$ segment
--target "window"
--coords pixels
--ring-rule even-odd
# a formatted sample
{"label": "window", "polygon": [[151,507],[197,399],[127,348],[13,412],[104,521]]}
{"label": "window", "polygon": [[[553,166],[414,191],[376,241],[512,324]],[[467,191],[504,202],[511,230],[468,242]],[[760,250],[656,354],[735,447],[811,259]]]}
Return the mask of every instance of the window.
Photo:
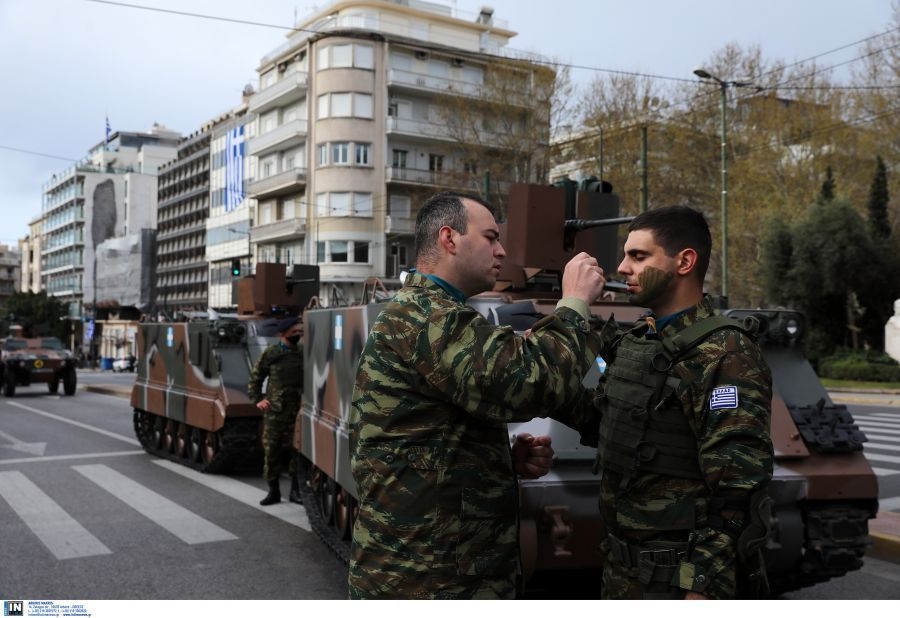
{"label": "window", "polygon": [[284,220],[294,219],[296,215],[295,212],[295,203],[293,199],[285,199],[282,203],[282,214],[281,219]]}
{"label": "window", "polygon": [[334,93],[331,95],[330,112],[330,116],[334,117],[347,116],[352,116],[352,93]]}
{"label": "window", "polygon": [[370,69],[374,69],[374,50],[372,46],[356,45],[354,47],[354,66],[358,68]]}
{"label": "window", "polygon": [[442,171],[443,167],[443,162],[444,156],[435,154],[429,154],[429,171],[436,172]]}
{"label": "window", "polygon": [[317,100],[317,118],[329,118],[329,94],[325,94],[319,96]]}
{"label": "window", "polygon": [[409,196],[397,195],[392,195],[390,199],[390,215],[395,217],[410,218],[411,206],[411,199]]}
{"label": "window", "polygon": [[373,118],[373,100],[372,96],[368,94],[356,93],[354,97],[353,106],[353,116],[361,118]]}
{"label": "window", "polygon": [[355,165],[366,166],[370,165],[371,155],[371,144],[356,144],[355,149]]}
{"label": "window", "polygon": [[478,173],[478,166],[476,161],[472,160],[468,160],[464,162],[464,172],[475,175]]}
{"label": "window", "polygon": [[407,168],[407,159],[408,151],[402,150],[394,149],[392,155],[392,166],[398,168]]}
{"label": "window", "polygon": [[317,59],[318,71],[332,68],[349,68],[374,69],[374,49],[371,45],[349,44],[336,44],[324,47],[320,47],[317,51]]}
{"label": "window", "polygon": [[318,166],[324,166],[328,164],[328,144],[319,144],[317,150],[318,148],[318,156],[317,158],[318,162]]}
{"label": "window", "polygon": [[328,193],[317,193],[315,199],[316,208],[316,212],[317,216],[328,216]]}
{"label": "window", "polygon": [[347,44],[345,45],[337,45],[331,46],[331,60],[330,67],[334,68],[339,67],[351,67],[353,59],[352,45]]}
{"label": "window", "polygon": [[407,71],[411,69],[412,65],[413,57],[409,54],[392,51],[390,55],[390,65],[392,69],[395,69]]}
{"label": "window", "polygon": [[369,243],[365,242],[357,241],[353,243],[353,263],[369,263]]}
{"label": "window", "polygon": [[351,193],[347,192],[333,192],[329,194],[329,204],[331,216],[339,217],[342,216],[349,216],[351,213]]}
{"label": "window", "polygon": [[316,251],[317,262],[321,263],[326,261],[326,242],[320,242],[317,242]]}
{"label": "window", "polygon": [[372,199],[370,193],[353,193],[353,211],[355,216],[359,216],[372,217]]}
{"label": "window", "polygon": [[273,162],[269,160],[264,162],[262,166],[262,170],[261,177],[266,178],[273,174],[274,166]]}
{"label": "window", "polygon": [[259,223],[262,225],[268,224],[272,222],[272,204],[264,204],[259,206]]}
{"label": "window", "polygon": [[335,262],[344,263],[348,262],[348,241],[329,241],[330,257],[330,261]]}
{"label": "window", "polygon": [[345,142],[337,142],[332,144],[332,164],[337,165],[345,165],[349,164],[349,143]]}

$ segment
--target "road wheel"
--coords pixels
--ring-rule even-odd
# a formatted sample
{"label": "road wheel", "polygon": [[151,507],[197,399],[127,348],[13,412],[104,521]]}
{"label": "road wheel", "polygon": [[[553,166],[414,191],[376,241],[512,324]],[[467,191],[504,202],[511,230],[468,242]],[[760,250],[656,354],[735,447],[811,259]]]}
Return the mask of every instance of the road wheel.
{"label": "road wheel", "polygon": [[350,539],[355,513],[357,508],[355,499],[345,489],[340,488],[335,496],[334,519],[335,527],[340,538],[344,540]]}
{"label": "road wheel", "polygon": [[178,430],[178,423],[172,419],[167,419],[164,426],[163,435],[163,440],[162,449],[168,453],[173,453],[175,448],[176,438],[176,434]]}
{"label": "road wheel", "polygon": [[49,393],[53,394],[57,394],[58,393],[59,385],[59,380],[57,379],[52,379],[48,384],[48,389]]}
{"label": "road wheel", "polygon": [[67,396],[71,396],[75,394],[77,386],[77,378],[75,370],[72,368],[68,368],[64,374],[63,379],[63,384],[64,394]]}
{"label": "road wheel", "polygon": [[327,477],[322,486],[322,490],[320,494],[320,504],[323,521],[328,525],[332,524],[334,520],[336,496],[336,486],[334,480]]}
{"label": "road wheel", "polygon": [[176,434],[175,453],[176,457],[186,459],[188,458],[190,449],[189,448],[191,427],[183,423],[179,423],[177,429]]}
{"label": "road wheel", "polygon": [[215,458],[221,447],[221,439],[218,432],[205,431],[203,437],[201,457],[204,464],[209,465]]}
{"label": "road wheel", "polygon": [[151,442],[151,448],[155,450],[160,450],[164,444],[165,432],[165,428],[167,421],[166,417],[154,415],[154,419]]}
{"label": "road wheel", "polygon": [[196,427],[190,428],[188,451],[187,458],[190,462],[194,463],[202,461],[202,455],[204,435],[205,431]]}

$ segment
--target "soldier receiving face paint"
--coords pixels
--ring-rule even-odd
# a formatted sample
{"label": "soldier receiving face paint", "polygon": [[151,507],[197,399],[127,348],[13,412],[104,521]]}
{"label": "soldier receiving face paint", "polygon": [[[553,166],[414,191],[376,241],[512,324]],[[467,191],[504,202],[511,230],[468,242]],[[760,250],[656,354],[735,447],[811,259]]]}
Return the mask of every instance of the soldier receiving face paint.
{"label": "soldier receiving face paint", "polygon": [[[597,467],[601,472],[600,512],[606,536],[602,597],[616,599],[667,598],[732,598],[760,593],[744,585],[764,581],[764,570],[749,557],[760,552],[749,540],[766,537],[767,486],[771,478],[774,456],[769,432],[772,392],[772,375],[755,341],[733,320],[715,315],[711,300],[701,292],[712,246],[709,231],[702,214],[687,207],[675,206],[643,212],[631,222],[619,273],[625,278],[632,301],[652,312],[625,333],[617,330],[610,320],[600,333],[600,354],[607,362],[605,379],[592,402],[601,416],[599,432],[593,436],[598,447]],[[582,436],[590,439],[590,431],[582,427]]]}

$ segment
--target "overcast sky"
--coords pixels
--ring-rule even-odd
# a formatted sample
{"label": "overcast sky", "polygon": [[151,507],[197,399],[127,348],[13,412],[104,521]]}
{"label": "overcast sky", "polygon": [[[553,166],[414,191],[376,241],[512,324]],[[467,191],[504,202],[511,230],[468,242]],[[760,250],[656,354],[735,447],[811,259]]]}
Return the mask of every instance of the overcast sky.
{"label": "overcast sky", "polygon": [[[261,57],[283,43],[286,31],[296,20],[330,3],[305,0],[131,0],[127,3],[277,26],[250,25],[139,9],[87,0],[0,0],[0,116],[5,124],[0,139],[0,243],[13,244],[28,233],[27,223],[41,212],[41,187],[53,175],[85,156],[89,148],[103,140],[107,115],[113,131],[146,131],[156,122],[187,135],[197,130],[203,122],[238,105],[244,84],[257,84],[255,70]],[[473,17],[483,4],[495,8],[494,16],[518,33],[509,46],[535,52],[581,67],[572,73],[577,82],[586,83],[606,69],[692,79],[692,69],[708,60],[727,44],[759,45],[766,60],[798,61],[830,52],[884,31],[892,25],[892,0],[485,0],[449,0],[444,2]],[[853,60],[860,51],[852,47],[817,58],[820,67]]]}

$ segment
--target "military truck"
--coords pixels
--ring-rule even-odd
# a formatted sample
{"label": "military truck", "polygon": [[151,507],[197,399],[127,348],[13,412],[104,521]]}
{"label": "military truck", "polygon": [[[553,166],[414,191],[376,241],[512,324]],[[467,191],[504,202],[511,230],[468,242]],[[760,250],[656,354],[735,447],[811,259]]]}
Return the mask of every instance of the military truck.
{"label": "military truck", "polygon": [[77,390],[76,358],[66,349],[57,337],[22,337],[22,327],[13,326],[11,335],[2,341],[0,348],[0,382],[5,397],[13,397],[18,386],[26,387],[35,384],[46,384],[50,394],[57,394],[62,383],[64,395],[73,396]]}
{"label": "military truck", "polygon": [[298,315],[306,304],[318,291],[318,266],[294,266],[289,277],[284,264],[259,263],[254,275],[237,281],[238,314],[228,315],[206,312],[188,316],[185,321],[141,323],[137,339],[137,373],[131,396],[135,434],[146,451],[203,471],[221,473],[258,466],[261,462],[261,413],[246,397],[249,373],[262,351],[277,339],[276,323],[286,315]]}
{"label": "military truck", "polygon": [[[868,522],[877,513],[877,481],[861,450],[865,438],[844,406],[834,406],[803,354],[804,320],[797,312],[733,310],[727,314],[742,321],[752,315],[760,325],[760,342],[775,377],[771,434],[776,451],[776,465],[770,493],[774,501],[774,529],[765,549],[773,594],[823,581],[859,568],[868,543]],[[508,220],[500,225],[507,255],[494,292],[473,297],[469,302],[495,323],[524,331],[540,316],[552,312],[560,292],[561,273],[566,262],[582,249],[597,257],[607,274],[616,272],[620,243],[615,225],[627,220],[618,216],[618,200],[606,183],[592,182],[580,188],[514,185],[508,204]],[[309,492],[305,504],[313,527],[345,561],[357,503],[349,455],[349,409],[356,365],[370,327],[384,304],[373,302],[355,306],[305,311],[304,400],[296,423],[295,444],[309,470]],[[520,539],[523,582],[534,586],[550,576],[599,569],[598,478],[591,472],[596,450],[580,444],[578,433],[554,421],[541,419],[509,426],[511,440],[517,432],[552,435],[556,461],[549,475],[536,480],[520,480]],[[617,296],[611,284],[604,300],[590,307],[596,316],[627,326],[643,312]],[[587,387],[598,384],[602,362],[584,377]]]}

